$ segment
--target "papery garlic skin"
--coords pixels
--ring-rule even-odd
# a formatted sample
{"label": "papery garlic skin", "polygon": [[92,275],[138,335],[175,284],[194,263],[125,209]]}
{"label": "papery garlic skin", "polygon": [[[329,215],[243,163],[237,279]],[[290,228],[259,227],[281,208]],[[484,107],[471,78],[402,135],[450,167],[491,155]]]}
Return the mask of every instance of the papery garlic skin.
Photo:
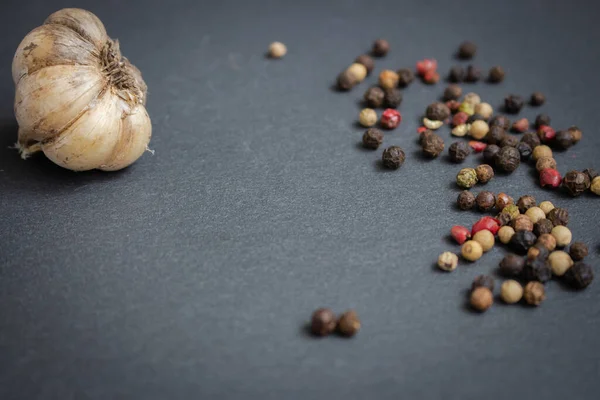
{"label": "papery garlic skin", "polygon": [[62,167],[77,171],[96,169],[111,171],[122,169],[136,161],[146,150],[151,137],[151,122],[145,107],[147,88],[139,70],[121,55],[118,43],[109,38],[101,21],[93,14],[85,10],[69,8],[61,10],[51,15],[43,25],[33,30],[23,39],[13,58],[12,73],[16,87],[15,104],[15,114],[19,127],[18,147],[24,158],[37,151],[43,151],[48,158]]}

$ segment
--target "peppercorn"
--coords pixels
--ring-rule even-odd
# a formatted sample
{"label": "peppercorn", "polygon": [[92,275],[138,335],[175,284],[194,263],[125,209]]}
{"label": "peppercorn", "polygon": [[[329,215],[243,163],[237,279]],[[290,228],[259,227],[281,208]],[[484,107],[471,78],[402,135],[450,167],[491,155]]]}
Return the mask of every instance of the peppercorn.
{"label": "peppercorn", "polygon": [[574,126],[573,126],[568,129],[571,132],[574,144],[580,141],[582,137],[582,132],[578,127]]}
{"label": "peppercorn", "polygon": [[398,146],[391,146],[384,150],[382,157],[383,165],[387,168],[392,169],[396,169],[400,168],[403,164],[405,160],[405,154],[402,148]]}
{"label": "peppercorn", "polygon": [[508,244],[510,241],[515,232],[513,228],[509,226],[503,226],[499,229],[498,233],[498,237],[501,243],[506,244]]}
{"label": "peppercorn", "polygon": [[545,95],[540,92],[535,92],[531,94],[530,104],[533,106],[540,106],[544,104],[545,102]]}
{"label": "peppercorn", "polygon": [[477,46],[473,43],[469,41],[465,41],[459,46],[458,53],[458,57],[462,59],[469,59],[473,58],[476,53],[477,49]]}
{"label": "peppercorn", "polygon": [[475,169],[477,176],[479,184],[480,183],[484,184],[488,182],[494,177],[494,173],[493,169],[490,165],[486,164],[480,164],[482,165],[478,165]]}
{"label": "peppercorn", "polygon": [[382,57],[386,55],[389,52],[390,46],[388,41],[384,39],[378,39],[373,43],[372,52],[374,56],[378,57]]}
{"label": "peppercorn", "polygon": [[526,143],[533,149],[537,146],[541,145],[541,142],[539,138],[536,133],[532,132],[526,132],[521,138],[521,142]]}
{"label": "peppercorn", "polygon": [[444,103],[438,102],[434,102],[427,107],[426,112],[426,116],[430,119],[436,121],[442,121],[446,119],[450,116],[450,111],[448,107]]}
{"label": "peppercorn", "polygon": [[460,104],[459,109],[459,111],[464,112],[469,116],[474,114],[474,105],[465,101],[464,101]]}
{"label": "peppercorn", "polygon": [[490,120],[490,126],[498,126],[506,130],[510,129],[511,125],[511,122],[509,118],[503,115],[499,115],[494,117]]}
{"label": "peppercorn", "polygon": [[542,245],[536,243],[535,245],[529,248],[527,254],[526,258],[527,262],[529,262],[535,260],[536,258],[547,259],[550,253],[548,249]]}
{"label": "peppercorn", "polygon": [[528,248],[535,244],[537,239],[536,235],[532,232],[528,230],[519,230],[521,231],[516,231],[511,240],[509,244],[514,251],[521,254],[525,254],[527,252]]}
{"label": "peppercorn", "polygon": [[553,227],[553,226],[552,222],[546,218],[542,218],[535,223],[533,231],[538,237],[544,234],[550,234]]}
{"label": "peppercorn", "polygon": [[590,180],[591,181],[599,175],[597,171],[591,168],[587,168],[582,171],[582,172],[588,175],[588,176]]}
{"label": "peppercorn", "polygon": [[574,144],[573,137],[572,133],[568,130],[562,130],[557,132],[554,140],[554,144],[560,149],[561,149],[565,150],[569,148]]}
{"label": "peppercorn", "polygon": [[514,304],[520,301],[523,296],[523,292],[524,292],[523,288],[520,283],[514,280],[508,280],[502,283],[501,290],[501,297],[504,302],[508,304]]}
{"label": "peppercorn", "polygon": [[522,215],[519,215],[511,221],[511,225],[514,229],[516,232],[521,231],[533,231],[533,223],[530,218],[525,215],[521,214]]}
{"label": "peppercorn", "polygon": [[550,280],[552,276],[552,271],[549,263],[547,259],[540,258],[536,258],[526,263],[522,273],[523,279],[527,281],[538,281],[544,283]]}
{"label": "peppercorn", "polygon": [[566,272],[574,263],[570,255],[563,251],[553,251],[548,258],[549,263],[553,274],[557,276],[563,276]]}
{"label": "peppercorn", "polygon": [[[519,141],[517,137],[513,136],[514,135],[505,134],[500,143],[500,147],[512,147],[516,148],[519,143]],[[519,158],[520,156],[520,151],[519,153]]]}
{"label": "peppercorn", "polygon": [[550,126],[551,119],[548,115],[544,114],[538,114],[536,117],[535,121],[535,125],[536,129],[538,129],[542,126]]}
{"label": "peppercorn", "polygon": [[521,161],[525,161],[529,159],[532,153],[532,148],[527,143],[523,142],[519,142],[516,147],[519,152],[521,157]]}
{"label": "peppercorn", "polygon": [[465,227],[463,226],[456,225],[451,228],[451,235],[454,240],[460,245],[464,244],[467,240],[471,238],[471,234],[469,230]]}
{"label": "peppercorn", "polygon": [[481,115],[484,119],[488,120],[492,115],[493,114],[493,110],[492,106],[488,103],[482,102],[483,103],[476,104],[474,109],[475,113]]}
{"label": "peppercorn", "polygon": [[468,120],[469,119],[469,115],[464,112],[458,112],[453,116],[452,121],[452,125],[456,127],[457,126],[465,124]]}
{"label": "peppercorn", "polygon": [[498,83],[503,81],[505,76],[505,72],[501,66],[495,66],[490,69],[489,74],[489,81],[493,83]]}
{"label": "peppercorn", "polygon": [[550,251],[553,251],[556,247],[556,239],[549,233],[543,233],[545,234],[541,234],[537,240],[536,244],[542,245]]}
{"label": "peppercorn", "polygon": [[520,276],[524,268],[525,264],[525,259],[522,257],[515,254],[507,254],[501,261],[499,265],[499,271],[503,276],[510,277],[515,277]]}
{"label": "peppercorn", "polygon": [[443,97],[444,97],[444,100],[457,100],[462,94],[462,88],[459,86],[455,84],[451,84],[445,89]]}
{"label": "peppercorn", "polygon": [[430,136],[434,134],[434,132],[433,131],[429,129],[425,129],[424,131],[419,134],[419,144],[422,146],[425,140],[429,138]]}
{"label": "peppercorn", "polygon": [[505,98],[504,102],[505,110],[508,113],[514,114],[519,113],[521,109],[523,106],[524,102],[522,97],[517,95],[510,95]]}
{"label": "peppercorn", "polygon": [[494,144],[489,144],[486,148],[483,153],[483,158],[486,162],[490,163],[494,162],[497,154],[500,150],[500,147]]}
{"label": "peppercorn", "polygon": [[493,303],[493,294],[488,288],[484,287],[478,287],[471,293],[470,300],[471,305],[476,311],[483,312],[490,308]]}
{"label": "peppercorn", "polygon": [[496,218],[499,222],[500,226],[506,226],[510,224],[511,220],[511,218],[509,214],[500,212],[496,217]]}
{"label": "peppercorn", "polygon": [[451,161],[459,163],[464,161],[471,152],[471,148],[464,140],[459,142],[455,142],[450,145],[448,150]]}
{"label": "peppercorn", "polygon": [[457,113],[460,106],[460,102],[459,102],[455,100],[448,100],[450,101],[446,101],[446,104],[452,113]]}
{"label": "peppercorn", "polygon": [[521,196],[516,203],[519,208],[520,213],[525,213],[529,208],[534,207],[537,205],[536,200],[533,196],[529,195],[524,195],[526,196]]}
{"label": "peppercorn", "polygon": [[464,243],[461,248],[461,253],[463,257],[468,261],[474,262],[482,257],[483,251],[481,244],[473,240],[469,240]]}
{"label": "peppercorn", "polygon": [[476,276],[472,283],[471,287],[471,291],[473,291],[481,287],[486,288],[493,292],[495,285],[494,279],[491,276],[487,275],[479,275],[477,276]]}
{"label": "peppercorn", "polygon": [[567,210],[563,208],[556,207],[550,211],[547,216],[548,219],[552,222],[554,226],[563,225],[563,226],[567,226],[569,221],[569,214]]}
{"label": "peppercorn", "polygon": [[595,194],[600,196],[600,176],[596,176],[592,181],[590,187],[590,191]]}
{"label": "peppercorn", "polygon": [[509,215],[511,220],[515,218],[520,215],[519,209],[517,205],[513,204],[508,204],[503,208],[501,213],[503,214],[507,214]]}
{"label": "peppercorn", "polygon": [[540,184],[543,188],[549,186],[555,188],[559,187],[561,183],[562,179],[559,172],[555,169],[547,168],[540,171]]}
{"label": "peppercorn", "polygon": [[468,92],[464,97],[463,101],[470,104],[474,107],[481,103],[481,97],[477,94],[473,92]]}
{"label": "peppercorn", "polygon": [[450,272],[456,269],[458,264],[458,255],[448,251],[441,254],[438,258],[437,264],[440,269]]}
{"label": "peppercorn", "polygon": [[498,211],[502,211],[507,205],[514,204],[514,202],[513,198],[504,193],[500,192],[496,197],[496,203],[495,205]]}
{"label": "peppercorn", "polygon": [[399,107],[403,99],[403,96],[400,90],[396,89],[387,89],[386,91],[385,89],[384,100],[384,104],[386,108],[395,108]]}
{"label": "peppercorn", "polygon": [[338,76],[337,81],[337,85],[338,89],[343,91],[347,91],[351,89],[358,83],[356,78],[355,75],[350,72],[346,70],[346,71],[341,72]]}
{"label": "peppercorn", "polygon": [[362,109],[359,115],[359,122],[362,126],[366,127],[370,127],[376,124],[377,120],[377,116],[376,112],[372,109],[368,108]]}
{"label": "peppercorn", "polygon": [[489,191],[482,191],[476,196],[476,200],[475,200],[479,210],[484,211],[488,211],[492,209],[495,205],[495,197],[493,193]]}
{"label": "peppercorn", "polygon": [[458,186],[465,189],[468,189],[474,186],[478,181],[477,175],[475,169],[471,168],[462,168],[457,175],[456,180]]}
{"label": "peppercorn", "polygon": [[512,130],[519,133],[523,133],[529,129],[529,121],[525,118],[521,118],[513,123],[512,128]]}
{"label": "peppercorn", "polygon": [[480,80],[482,75],[480,69],[472,65],[468,65],[466,70],[465,79],[464,77],[465,82],[474,83]]}
{"label": "peppercorn", "polygon": [[536,162],[536,170],[540,172],[545,169],[556,169],[557,165],[555,159],[551,157],[549,157],[543,156],[545,157],[540,157]]}
{"label": "peppercorn", "polygon": [[422,145],[422,151],[425,156],[432,158],[438,157],[442,153],[444,149],[444,143],[443,139],[439,136],[435,134],[432,134],[423,140]]}
{"label": "peppercorn", "polygon": [[473,240],[477,242],[481,245],[483,252],[486,252],[492,249],[495,243],[494,233],[493,235],[489,230],[481,230],[473,235]]}
{"label": "peppercorn", "polygon": [[353,310],[350,310],[343,313],[340,317],[337,322],[337,329],[339,333],[343,336],[348,337],[352,337],[360,330],[361,326],[360,320],[357,313]]}
{"label": "peppercorn", "polygon": [[460,210],[467,210],[472,209],[475,204],[475,201],[476,197],[471,192],[467,190],[463,190],[458,196],[457,200],[457,204]]}
{"label": "peppercorn", "polygon": [[479,153],[483,151],[484,151],[487,146],[487,144],[477,140],[470,140],[468,143],[469,145],[475,153]]}
{"label": "peppercorn", "polygon": [[590,187],[591,183],[588,175],[582,172],[573,170],[566,173],[563,179],[563,185],[572,196],[579,196]]}
{"label": "peppercorn", "polygon": [[287,48],[283,43],[279,42],[274,42],[270,44],[268,54],[270,58],[278,59],[284,57],[287,52]]}
{"label": "peppercorn", "polygon": [[529,305],[538,306],[545,300],[545,289],[543,284],[536,281],[532,281],[525,286],[524,291],[523,297]]}
{"label": "peppercorn", "polygon": [[385,94],[384,90],[379,87],[375,86],[370,88],[365,92],[364,96],[364,100],[368,107],[375,108],[383,107]]}
{"label": "peppercorn", "polygon": [[587,287],[593,281],[594,275],[593,271],[590,265],[580,261],[575,263],[574,263],[572,267],[568,269],[564,276],[567,283],[571,286],[576,289],[583,289]]}
{"label": "peppercorn", "polygon": [[398,75],[395,71],[389,70],[382,70],[379,76],[379,85],[384,89],[392,89],[398,86],[399,79]]}
{"label": "peppercorn", "polygon": [[484,138],[489,131],[489,128],[488,123],[482,120],[477,120],[472,123],[471,126],[469,133],[475,139],[480,140]]}
{"label": "peppercorn", "polygon": [[586,244],[582,242],[575,242],[570,246],[569,251],[569,253],[571,257],[574,261],[580,261],[584,259],[588,254],[588,248]]}
{"label": "peppercorn", "polygon": [[552,150],[546,145],[539,145],[533,148],[532,157],[534,161],[536,161],[542,157],[548,157],[552,158],[553,156]]}
{"label": "peppercorn", "polygon": [[397,110],[388,108],[382,114],[380,121],[381,126],[387,129],[394,129],[401,123],[402,119],[401,114]]}
{"label": "peppercorn", "polygon": [[536,206],[533,206],[526,210],[525,214],[534,224],[543,219],[545,219],[545,214],[542,209]]}
{"label": "peppercorn", "polygon": [[330,309],[324,308],[320,308],[315,311],[312,316],[311,321],[311,330],[314,335],[319,336],[325,336],[331,333],[335,330],[336,326],[336,318],[334,314]]}
{"label": "peppercorn", "polygon": [[546,125],[541,125],[537,130],[537,134],[540,139],[542,143],[551,143],[555,140],[556,134],[555,130],[551,127]]}
{"label": "peppercorn", "polygon": [[464,79],[465,73],[464,69],[460,66],[455,66],[450,69],[450,70],[448,78],[450,82],[458,83],[463,81]]}
{"label": "peppercorn", "polygon": [[498,231],[500,227],[499,221],[496,219],[488,216],[484,216],[477,221],[472,227],[471,234],[474,235],[478,232],[482,230],[488,230],[495,235]]}
{"label": "peppercorn", "polygon": [[367,74],[368,76],[373,70],[375,65],[374,64],[374,60],[368,55],[364,54],[359,56],[355,59],[355,63],[357,63],[361,64],[366,68]]}
{"label": "peppercorn", "polygon": [[[482,115],[475,113],[473,115],[469,116],[467,120],[467,124],[472,124],[476,121],[480,121],[487,122],[487,119],[482,116]],[[488,128],[489,130],[489,126],[488,124]],[[476,105],[475,107],[477,107]]]}
{"label": "peppercorn", "polygon": [[370,128],[365,131],[362,138],[363,142],[363,146],[366,148],[375,150],[382,144],[384,136],[380,130],[376,128]]}
{"label": "peppercorn", "polygon": [[556,245],[559,247],[564,247],[570,244],[572,238],[572,234],[570,230],[566,226],[558,225],[553,228],[551,232],[552,236],[556,239]]}
{"label": "peppercorn", "polygon": [[423,75],[422,78],[423,83],[428,84],[434,84],[438,82],[440,78],[440,75],[435,71],[431,71],[433,72],[428,72]]}
{"label": "peppercorn", "polygon": [[366,78],[367,74],[367,70],[365,66],[361,64],[357,63],[353,63],[348,67],[347,71],[355,77],[357,83],[361,82]]}
{"label": "peppercorn", "polygon": [[516,148],[507,146],[501,148],[496,157],[496,166],[505,172],[510,173],[517,169],[520,163],[520,154]]}
{"label": "peppercorn", "polygon": [[466,135],[468,130],[470,129],[470,126],[466,124],[462,124],[453,128],[451,132],[454,136],[462,137]]}
{"label": "peppercorn", "polygon": [[412,83],[414,80],[414,73],[409,69],[405,68],[397,70],[397,74],[399,78],[399,82],[398,82],[400,87],[405,87]]}

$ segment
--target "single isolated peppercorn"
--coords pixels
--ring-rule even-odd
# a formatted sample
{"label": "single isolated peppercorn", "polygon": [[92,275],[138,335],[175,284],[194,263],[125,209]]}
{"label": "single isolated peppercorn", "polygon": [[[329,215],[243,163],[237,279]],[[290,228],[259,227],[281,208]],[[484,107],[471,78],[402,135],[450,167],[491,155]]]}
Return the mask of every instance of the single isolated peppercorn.
{"label": "single isolated peppercorn", "polygon": [[367,106],[371,108],[378,108],[383,107],[385,94],[384,90],[379,87],[375,86],[368,89],[365,93],[363,98]]}
{"label": "single isolated peppercorn", "polygon": [[514,199],[510,196],[505,193],[501,192],[496,197],[496,208],[498,211],[502,211],[505,207],[509,205],[514,204]]}
{"label": "single isolated peppercorn", "polygon": [[493,294],[488,288],[484,287],[478,287],[471,293],[470,300],[471,305],[476,311],[483,312],[490,308],[493,303]]}
{"label": "single isolated peppercorn", "polygon": [[545,102],[545,97],[543,93],[539,92],[535,92],[531,94],[530,104],[533,106],[540,106],[544,104]]}
{"label": "single isolated peppercorn", "polygon": [[396,169],[400,168],[403,164],[405,160],[405,154],[402,148],[398,146],[391,146],[384,150],[382,157],[383,164],[386,168],[391,169]]}
{"label": "single isolated peppercorn", "polygon": [[528,144],[533,150],[536,146],[542,145],[541,144],[541,142],[539,138],[536,133],[532,132],[526,132],[521,138],[521,142]]}
{"label": "single isolated peppercorn", "polygon": [[377,116],[376,112],[372,109],[368,108],[362,109],[359,115],[359,122],[362,126],[366,127],[370,127],[376,124],[377,122]]}
{"label": "single isolated peppercorn", "polygon": [[515,95],[510,95],[505,98],[504,102],[505,110],[508,113],[514,114],[519,113],[524,104],[523,98],[521,96]]}
{"label": "single isolated peppercorn", "polygon": [[490,69],[489,74],[489,79],[488,77],[489,82],[496,83],[502,82],[504,80],[505,74],[504,69],[500,66],[495,66]]}
{"label": "single isolated peppercorn", "polygon": [[471,292],[480,287],[483,287],[488,289],[493,292],[495,286],[495,282],[493,278],[491,276],[487,275],[480,275],[476,276],[472,283],[471,288]]}
{"label": "single isolated peppercorn", "polygon": [[512,135],[506,134],[505,134],[500,143],[500,147],[511,147],[515,148],[518,146],[519,142],[518,138]]}
{"label": "single isolated peppercorn", "polygon": [[284,57],[287,52],[287,48],[284,43],[278,42],[274,42],[270,44],[268,54],[269,57],[274,59],[278,59]]}
{"label": "single isolated peppercorn", "polygon": [[556,188],[560,186],[562,179],[560,173],[555,169],[549,168],[545,168],[540,173],[540,185],[543,187],[549,187]]}
{"label": "single isolated peppercorn", "polygon": [[582,132],[578,127],[574,126],[573,126],[568,129],[571,132],[574,144],[580,141],[582,137]]}
{"label": "single isolated peppercorn", "polygon": [[448,251],[441,254],[438,258],[437,265],[441,270],[449,272],[453,271],[457,268],[458,262],[458,255]]}
{"label": "single isolated peppercorn", "polygon": [[589,189],[591,183],[588,175],[582,172],[573,170],[566,173],[563,179],[563,185],[566,189],[569,194],[573,196],[579,196],[584,192]]}
{"label": "single isolated peppercorn", "polygon": [[554,226],[562,225],[563,226],[567,226],[569,221],[569,214],[567,209],[556,207],[550,211],[547,216],[548,219],[552,222]]}
{"label": "single isolated peppercorn", "polygon": [[358,82],[354,74],[346,70],[346,71],[341,72],[338,76],[337,81],[337,86],[339,90],[343,91],[347,91],[353,88]]}
{"label": "single isolated peppercorn", "polygon": [[448,77],[449,81],[455,83],[459,83],[463,81],[465,76],[465,72],[463,68],[460,66],[455,66],[450,69],[450,71]]}
{"label": "single isolated peppercorn", "polygon": [[508,277],[515,277],[520,276],[525,266],[525,259],[521,256],[514,254],[507,254],[501,261],[499,265],[499,271],[503,276]]}
{"label": "single isolated peppercorn", "polygon": [[549,264],[548,260],[539,257],[527,262],[526,263],[522,273],[523,279],[527,281],[538,281],[544,283],[550,280],[552,276],[552,271]]}
{"label": "single isolated peppercorn", "polygon": [[538,128],[545,125],[546,126],[550,126],[551,118],[546,114],[539,114],[536,116],[535,123],[535,127]]}
{"label": "single isolated peppercorn", "polygon": [[444,94],[444,100],[457,100],[462,94],[462,88],[459,86],[455,84],[451,84],[445,89]]}
{"label": "single isolated peppercorn", "polygon": [[464,190],[458,195],[457,200],[457,205],[459,209],[464,210],[468,210],[473,208],[475,204],[475,200],[476,198],[473,194],[473,193],[467,190]]}
{"label": "single isolated peppercorn", "polygon": [[469,41],[466,41],[460,44],[458,51],[458,57],[462,59],[470,59],[474,57],[477,51],[477,47],[474,43]]}
{"label": "single isolated peppercorn", "polygon": [[353,336],[360,330],[361,326],[360,320],[357,313],[353,310],[350,310],[343,313],[340,317],[337,322],[337,330],[342,336],[349,337]]}
{"label": "single isolated peppercorn", "polygon": [[511,125],[511,122],[509,118],[503,115],[499,115],[494,117],[490,120],[490,126],[498,126],[506,130],[510,129]]}
{"label": "single isolated peppercorn", "polygon": [[425,156],[432,158],[438,157],[442,153],[444,149],[444,142],[442,138],[436,134],[432,133],[432,134],[425,138],[422,143],[422,151]]}
{"label": "single isolated peppercorn", "polygon": [[529,208],[534,207],[537,205],[536,198],[530,195],[524,195],[519,198],[516,204],[519,208],[520,213],[524,214]]}
{"label": "single isolated peppercorn", "polygon": [[386,55],[389,51],[390,47],[390,45],[388,41],[384,39],[378,39],[373,43],[372,50],[372,54],[377,57],[382,57]]}
{"label": "single isolated peppercorn", "polygon": [[388,108],[382,114],[380,121],[381,126],[387,129],[394,129],[401,123],[402,119],[401,114],[397,110]]}
{"label": "single isolated peppercorn", "polygon": [[366,68],[367,72],[367,74],[370,74],[373,70],[375,66],[373,58],[368,55],[364,54],[359,56],[355,59],[355,63],[357,63],[361,64]]}
{"label": "single isolated peppercorn", "polygon": [[472,65],[467,66],[464,82],[475,83],[481,79],[482,74],[480,69]]}
{"label": "single isolated peppercorn", "polygon": [[493,169],[490,165],[486,164],[479,164],[475,169],[477,176],[479,184],[480,183],[484,184],[490,181],[494,176],[494,171]]}
{"label": "single isolated peppercorn", "polygon": [[438,102],[434,102],[427,107],[426,112],[426,116],[430,119],[436,121],[443,121],[450,117],[450,111],[448,107],[444,103]]}
{"label": "single isolated peppercorn", "polygon": [[508,304],[514,304],[520,301],[523,296],[524,290],[520,283],[514,280],[506,280],[501,286],[501,297],[504,302]]}
{"label": "single isolated peppercorn", "polygon": [[456,180],[458,186],[464,189],[468,189],[474,186],[478,181],[477,175],[475,169],[471,168],[462,168],[457,175]]}
{"label": "single isolated peppercorn", "polygon": [[464,161],[468,156],[471,152],[471,148],[466,142],[462,141],[458,141],[451,144],[448,150],[451,161],[459,163]]}
{"label": "single isolated peppercorn", "polygon": [[483,158],[486,162],[490,163],[494,163],[498,152],[500,151],[500,147],[494,144],[488,144],[484,150],[483,153]]}
{"label": "single isolated peppercorn", "polygon": [[330,309],[324,308],[320,308],[315,311],[312,316],[311,321],[311,331],[314,335],[319,336],[325,336],[331,333],[335,330],[336,326],[336,318],[334,313]]}
{"label": "single isolated peppercorn", "polygon": [[403,99],[403,96],[400,90],[396,89],[387,89],[386,91],[385,89],[384,100],[384,106],[388,108],[395,108],[399,107]]}
{"label": "single isolated peppercorn", "polygon": [[532,152],[532,148],[527,143],[523,142],[519,142],[516,147],[519,152],[521,157],[521,161],[525,161],[529,159],[531,156]]}
{"label": "single isolated peppercorn", "polygon": [[520,154],[518,150],[513,147],[507,146],[501,148],[496,157],[496,166],[500,169],[505,172],[510,173],[517,169],[520,163]]}
{"label": "single isolated peppercorn", "polygon": [[529,305],[538,306],[545,300],[545,289],[543,284],[537,281],[531,281],[525,286],[524,291],[523,297]]}
{"label": "single isolated peppercorn", "polygon": [[537,239],[536,235],[532,232],[527,230],[523,230],[519,231],[516,231],[511,240],[510,245],[513,250],[517,253],[521,254],[525,254],[529,248],[534,245]]}
{"label": "single isolated peppercorn", "polygon": [[556,239],[549,233],[547,234],[542,234],[537,240],[536,244],[542,245],[550,251],[553,251],[556,247]]}
{"label": "single isolated peppercorn", "polygon": [[481,191],[476,197],[476,203],[479,210],[484,211],[488,211],[492,209],[495,205],[495,197],[493,193],[489,191]]}
{"label": "single isolated peppercorn", "polygon": [[471,238],[471,234],[469,230],[467,228],[463,226],[456,225],[451,228],[451,236],[457,243],[461,245]]}
{"label": "single isolated peppercorn", "polygon": [[406,68],[402,68],[404,69],[399,69],[397,72],[399,79],[398,83],[400,87],[406,87],[411,84],[414,80],[414,74],[411,69]]}
{"label": "single isolated peppercorn", "polygon": [[586,244],[582,242],[575,242],[570,246],[569,251],[569,253],[571,257],[574,261],[580,261],[584,259],[588,254],[588,248]]}
{"label": "single isolated peppercorn", "polygon": [[572,133],[568,130],[562,130],[557,132],[553,142],[556,147],[562,150],[565,150],[569,148],[574,144],[573,137]]}
{"label": "single isolated peppercorn", "polygon": [[544,218],[535,223],[534,226],[533,232],[539,237],[544,234],[548,234],[551,233],[553,226],[552,222],[548,219]]}
{"label": "single isolated peppercorn", "polygon": [[376,128],[370,128],[365,131],[363,135],[362,142],[363,140],[363,146],[366,148],[375,150],[382,144],[384,136],[380,130]]}
{"label": "single isolated peppercorn", "polygon": [[564,276],[567,283],[572,287],[576,289],[583,289],[587,287],[592,282],[594,278],[594,274],[592,269],[590,265],[580,261],[573,264],[573,266],[567,270]]}

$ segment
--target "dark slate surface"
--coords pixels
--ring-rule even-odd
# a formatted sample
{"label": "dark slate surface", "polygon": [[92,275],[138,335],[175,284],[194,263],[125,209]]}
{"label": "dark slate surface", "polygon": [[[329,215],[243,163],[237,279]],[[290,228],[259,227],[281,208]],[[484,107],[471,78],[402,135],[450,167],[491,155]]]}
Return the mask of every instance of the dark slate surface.
{"label": "dark slate surface", "polygon": [[[361,95],[375,77],[348,95],[329,90],[336,74],[379,37],[388,37],[394,48],[376,69],[410,67],[420,58],[435,56],[443,73],[456,63],[451,54],[465,37],[481,44],[475,63],[485,69],[499,63],[507,69],[506,83],[466,85],[497,107],[506,94],[544,90],[549,100],[541,110],[526,107],[521,114],[532,119],[540,110],[549,113],[558,129],[577,123],[584,131],[584,140],[570,151],[556,155],[561,172],[599,165],[597,127],[600,85],[598,3],[573,1],[433,2],[313,1],[281,2],[37,1],[4,2],[0,14],[0,399],[192,399],[196,398],[259,399],[470,399],[545,398],[597,399],[600,386],[600,283],[579,294],[553,282],[547,285],[548,299],[539,310],[498,304],[482,317],[465,308],[465,293],[475,275],[493,271],[505,250],[497,248],[474,265],[462,265],[452,275],[435,271],[434,262],[442,250],[458,250],[445,236],[453,223],[471,224],[479,215],[455,211],[452,204],[458,192],[452,181],[459,167],[440,159],[426,162],[419,155],[415,132],[419,115],[444,89],[416,84],[405,91],[402,126],[386,136],[385,145],[397,144],[405,148],[408,160],[399,172],[384,172],[378,166],[380,151],[364,151],[358,144],[363,131],[354,125]],[[74,173],[58,168],[41,156],[23,162],[9,147],[18,135],[12,111],[14,88],[9,74],[13,53],[22,37],[55,10],[75,4],[93,11],[105,22],[110,35],[120,39],[124,53],[142,70],[150,91],[148,109],[153,121],[152,155],[146,154],[131,168],[119,173]],[[590,263],[599,265],[599,199],[589,196],[573,199],[538,188],[530,166],[522,166],[514,175],[495,178],[486,188],[518,196],[529,193],[570,209],[573,235],[591,245]],[[354,307],[362,317],[363,329],[355,339],[311,339],[302,328],[313,309],[326,305],[338,311]],[[262,56],[272,40],[284,41],[290,50],[285,60],[269,61]],[[449,129],[440,131],[449,146]],[[475,165],[479,160],[472,156],[464,165]]]}

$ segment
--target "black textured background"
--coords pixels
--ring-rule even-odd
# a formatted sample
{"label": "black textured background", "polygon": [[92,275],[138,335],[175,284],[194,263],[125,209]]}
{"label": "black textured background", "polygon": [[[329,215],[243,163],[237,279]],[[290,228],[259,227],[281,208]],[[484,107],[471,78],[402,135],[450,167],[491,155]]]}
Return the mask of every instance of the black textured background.
{"label": "black textured background", "polygon": [[[438,272],[433,265],[440,251],[459,249],[444,237],[454,223],[470,225],[479,214],[454,210],[454,177],[459,168],[444,157],[429,162],[420,157],[415,133],[420,113],[443,91],[444,83],[429,88],[418,82],[405,91],[402,126],[386,135],[385,145],[398,144],[406,150],[408,160],[399,172],[385,172],[378,166],[381,151],[364,151],[359,145],[362,130],[355,125],[360,98],[374,76],[347,95],[330,90],[335,76],[378,37],[388,38],[393,46],[389,56],[377,63],[377,70],[413,66],[418,59],[435,56],[443,74],[456,62],[451,55],[466,37],[481,45],[475,64],[485,69],[500,63],[508,71],[505,84],[464,85],[497,107],[507,93],[546,92],[549,101],[542,109],[525,108],[522,115],[533,119],[540,110],[551,115],[556,129],[578,124],[585,133],[581,144],[556,156],[561,172],[599,166],[597,132],[600,84],[598,2],[492,1],[216,1],[36,1],[3,1],[0,16],[0,399],[192,399],[196,398],[267,399],[475,399],[544,398],[597,399],[600,386],[600,283],[577,294],[554,282],[547,285],[548,300],[538,309],[497,304],[484,315],[472,314],[465,305],[466,291],[475,274],[492,272],[505,251],[498,247],[474,265],[462,265],[452,274]],[[103,20],[110,35],[120,39],[124,54],[141,69],[150,91],[148,109],[153,122],[152,154],[146,153],[133,167],[118,173],[75,173],[58,168],[41,156],[23,162],[9,146],[16,141],[17,130],[12,111],[14,89],[10,73],[11,58],[22,37],[57,9],[74,5],[92,10]],[[529,166],[523,166],[510,177],[497,177],[486,188],[518,196],[529,193],[570,209],[573,235],[591,245],[590,263],[599,264],[599,199],[588,195],[575,199],[539,189]],[[354,340],[308,338],[302,326],[316,307],[327,305],[338,311],[354,307],[362,317],[363,329]],[[264,59],[268,44],[276,39],[288,44],[289,54],[281,61]],[[477,165],[479,159],[471,156],[464,165]],[[449,129],[440,134],[450,143]]]}

